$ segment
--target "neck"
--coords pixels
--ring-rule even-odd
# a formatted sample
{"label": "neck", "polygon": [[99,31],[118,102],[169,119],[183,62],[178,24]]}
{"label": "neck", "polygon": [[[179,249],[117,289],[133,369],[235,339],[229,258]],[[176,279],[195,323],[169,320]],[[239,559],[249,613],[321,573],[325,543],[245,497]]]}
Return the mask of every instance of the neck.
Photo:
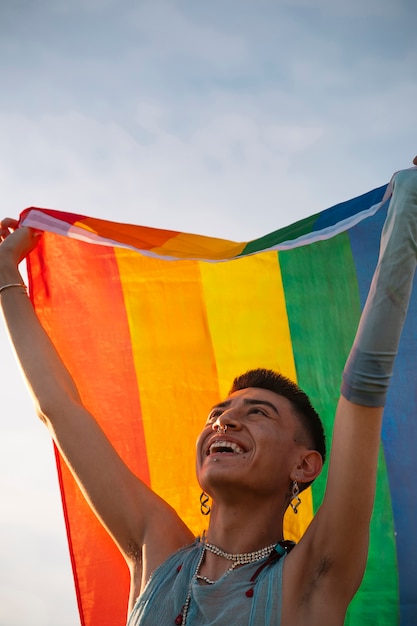
{"label": "neck", "polygon": [[[223,551],[234,555],[255,552],[269,546],[277,544],[283,537],[282,531],[283,515],[278,512],[276,505],[268,509],[265,504],[257,509],[252,507],[231,505],[213,502],[209,526],[205,536],[206,541]],[[206,550],[198,571],[199,576],[205,580],[216,581],[224,574],[231,569],[231,561],[218,553]]]}
{"label": "neck", "polygon": [[235,553],[250,552],[278,542],[283,539],[283,511],[279,510],[276,504],[267,507],[265,502],[256,508],[252,503],[244,503],[239,506],[213,502],[209,525],[206,535],[207,540],[228,552]]}

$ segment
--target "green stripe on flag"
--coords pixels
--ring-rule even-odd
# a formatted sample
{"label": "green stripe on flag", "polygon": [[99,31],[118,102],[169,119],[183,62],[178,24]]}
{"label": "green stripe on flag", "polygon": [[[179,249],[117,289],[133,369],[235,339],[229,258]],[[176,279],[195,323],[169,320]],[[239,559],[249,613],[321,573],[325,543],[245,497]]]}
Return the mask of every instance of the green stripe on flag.
{"label": "green stripe on flag", "polygon": [[[329,450],[333,420],[340,389],[341,375],[348,352],[352,344],[360,314],[360,303],[354,262],[352,256],[348,233],[342,233],[336,237],[292,250],[278,253],[280,262],[297,373],[298,384],[309,396],[313,404],[320,414],[325,426]],[[360,590],[351,605],[345,622],[346,626],[360,626],[377,623],[392,626],[397,623],[398,591],[397,568],[393,521],[388,482],[384,459],[381,452],[379,465],[375,512],[371,525],[371,543],[366,574]],[[323,498],[328,462],[323,472],[313,485],[313,504],[316,511]],[[379,589],[378,598],[370,597],[368,588]],[[384,566],[381,572],[381,552]]]}
{"label": "green stripe on flag", "polygon": [[290,241],[307,234],[313,231],[314,224],[317,221],[318,215],[314,215],[283,228],[268,234],[262,237],[249,242],[242,251],[239,256],[242,256],[260,251],[269,249],[285,241]]}

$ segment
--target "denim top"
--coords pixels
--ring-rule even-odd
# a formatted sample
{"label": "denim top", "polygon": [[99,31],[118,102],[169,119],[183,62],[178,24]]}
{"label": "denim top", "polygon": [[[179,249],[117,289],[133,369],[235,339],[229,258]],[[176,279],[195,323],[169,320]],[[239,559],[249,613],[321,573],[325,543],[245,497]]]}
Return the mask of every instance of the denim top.
{"label": "denim top", "polygon": [[241,566],[223,576],[212,585],[200,584],[194,577],[195,572],[202,549],[202,544],[197,540],[190,545],[173,554],[155,570],[142,593],[137,600],[126,626],[174,626],[176,618],[181,614],[188,592],[191,580],[191,599],[187,615],[186,626],[260,626],[280,626],[281,618],[282,588],[282,570],[285,556],[269,564],[260,571],[254,584],[249,580],[267,559]]}

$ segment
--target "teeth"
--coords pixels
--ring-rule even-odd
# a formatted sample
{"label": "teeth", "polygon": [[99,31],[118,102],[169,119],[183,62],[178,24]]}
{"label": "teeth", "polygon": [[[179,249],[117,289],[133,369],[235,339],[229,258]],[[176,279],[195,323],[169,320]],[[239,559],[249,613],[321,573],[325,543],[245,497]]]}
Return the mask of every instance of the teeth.
{"label": "teeth", "polygon": [[244,450],[238,445],[235,442],[218,440],[214,442],[213,442],[210,447],[209,449],[209,453],[214,453],[217,449],[221,448],[222,449],[228,448],[232,452],[238,454],[243,454]]}

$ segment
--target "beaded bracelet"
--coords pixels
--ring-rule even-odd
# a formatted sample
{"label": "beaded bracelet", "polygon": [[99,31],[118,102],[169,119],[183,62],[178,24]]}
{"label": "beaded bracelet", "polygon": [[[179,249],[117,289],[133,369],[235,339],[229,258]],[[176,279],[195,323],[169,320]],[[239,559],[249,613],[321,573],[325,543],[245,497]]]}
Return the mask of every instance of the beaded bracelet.
{"label": "beaded bracelet", "polygon": [[23,288],[24,292],[27,293],[27,288],[25,284],[23,283],[8,283],[10,284],[6,284],[0,287],[0,293],[4,290],[9,289],[7,288],[18,287]]}

